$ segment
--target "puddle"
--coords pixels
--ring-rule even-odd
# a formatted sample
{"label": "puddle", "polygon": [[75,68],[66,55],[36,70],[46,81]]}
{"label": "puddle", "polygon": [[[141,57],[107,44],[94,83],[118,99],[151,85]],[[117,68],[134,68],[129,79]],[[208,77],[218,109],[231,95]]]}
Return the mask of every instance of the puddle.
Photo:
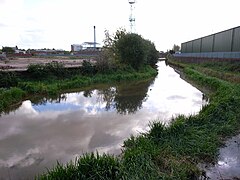
{"label": "puddle", "polygon": [[206,176],[210,178],[209,179],[222,179],[226,180],[231,179],[236,179],[234,180],[240,179],[240,134],[238,135],[233,137],[226,142],[225,147],[221,148],[219,151],[219,155],[218,162],[214,165],[203,165],[205,166],[204,170],[206,171]]}

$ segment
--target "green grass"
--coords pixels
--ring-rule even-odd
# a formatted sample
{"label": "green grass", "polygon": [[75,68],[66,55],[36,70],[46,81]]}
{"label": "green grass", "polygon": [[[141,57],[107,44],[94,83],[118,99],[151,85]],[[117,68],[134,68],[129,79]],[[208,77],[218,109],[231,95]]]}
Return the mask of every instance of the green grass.
{"label": "green grass", "polygon": [[[199,86],[206,87],[211,90],[210,97],[210,104],[202,108],[199,114],[187,117],[183,116],[179,116],[173,120],[171,124],[167,126],[159,122],[150,123],[150,131],[135,137],[132,136],[124,142],[124,146],[122,152],[121,157],[115,159],[118,169],[117,174],[113,179],[196,179],[205,174],[198,168],[197,164],[201,162],[212,162],[216,161],[218,153],[218,148],[224,143],[224,139],[239,132],[240,126],[240,88],[239,84],[233,84],[218,78],[205,75],[190,66],[182,64],[178,65],[182,70],[186,78],[192,81]],[[108,172],[114,173],[112,166],[102,166],[103,169],[99,170],[99,163],[94,163],[89,166],[79,168],[77,164],[67,165],[58,165],[40,178],[57,179],[72,177],[72,173],[67,173],[73,169],[77,169],[77,174],[89,173],[92,175],[83,179],[97,179],[95,174],[100,174]],[[90,164],[94,158],[99,158],[99,155],[95,156],[90,153],[91,158],[87,159],[83,156],[86,164]],[[102,158],[109,158],[103,154]],[[54,173],[56,176],[49,176]]]}
{"label": "green grass", "polygon": [[0,113],[2,113],[4,111],[9,111],[7,110],[11,108],[9,107],[17,103],[23,99],[26,95],[25,91],[21,90],[23,89],[15,88],[7,89],[1,88],[0,91],[0,100],[1,98],[0,105]]}
{"label": "green grass", "polygon": [[116,157],[109,155],[104,154],[100,156],[97,152],[97,154],[89,153],[90,154],[85,154],[83,155],[79,158],[75,160],[75,162],[70,161],[67,165],[63,165],[59,163],[53,168],[55,169],[50,170],[46,173],[42,175],[37,177],[37,179],[45,180],[52,179],[72,180],[73,179],[91,179],[106,180],[119,179],[124,175],[119,173],[123,172],[121,170],[121,165],[120,161]]}
{"label": "green grass", "polygon": [[224,62],[210,62],[200,63],[199,66],[208,68],[211,67],[211,69],[217,70],[217,71],[232,73],[236,73],[240,74],[240,62],[238,61],[233,61],[235,62],[230,61],[226,61]]}
{"label": "green grass", "polygon": [[97,74],[93,76],[89,76],[77,75],[69,79],[55,80],[49,83],[49,81],[28,81],[24,82],[24,81],[19,83],[18,86],[19,87],[25,91],[30,94],[47,94],[52,95],[60,92],[64,90],[74,89],[79,88],[85,87],[93,84],[102,83],[107,83],[124,81],[145,79],[150,78],[156,75],[157,74],[156,70],[151,68],[152,67],[146,67],[140,71],[130,71],[130,72],[122,70],[119,70],[113,73],[109,74]]}
{"label": "green grass", "polygon": [[[208,62],[206,59],[202,60],[201,59],[191,60],[191,62],[188,62],[188,60],[174,58],[170,57],[171,58],[167,61],[171,64],[172,63],[175,65],[173,66],[184,67],[190,67],[191,69],[195,69],[203,74],[214,77],[230,82],[237,84],[239,84],[240,82],[240,61],[225,60],[225,61],[220,59],[218,60],[211,60],[211,58]],[[172,60],[175,59],[176,59],[176,61]]]}

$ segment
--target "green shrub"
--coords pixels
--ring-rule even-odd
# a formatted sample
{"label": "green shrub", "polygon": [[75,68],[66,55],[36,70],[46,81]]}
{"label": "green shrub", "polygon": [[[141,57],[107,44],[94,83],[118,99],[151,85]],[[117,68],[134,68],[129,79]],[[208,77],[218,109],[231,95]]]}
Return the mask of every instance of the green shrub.
{"label": "green shrub", "polygon": [[65,77],[63,76],[67,75],[67,71],[69,71],[65,68],[64,67],[63,63],[55,61],[54,62],[48,63],[45,65],[45,68],[49,75],[50,74],[51,74],[59,78],[60,77]]}
{"label": "green shrub", "polygon": [[65,68],[64,67],[63,63],[55,62],[50,62],[52,63],[42,64],[30,64],[28,67],[27,71],[30,75],[30,78],[38,80],[49,79],[53,78],[56,79],[62,78],[66,76],[68,74],[68,70]]}
{"label": "green shrub", "polygon": [[38,79],[43,79],[47,77],[48,76],[48,72],[46,68],[45,69],[45,65],[41,64],[30,64],[27,69],[27,72],[30,74],[31,78]]}
{"label": "green shrub", "polygon": [[94,65],[92,65],[92,63],[88,61],[84,60],[82,64],[81,71],[83,75],[94,75],[96,72]]}
{"label": "green shrub", "polygon": [[15,72],[0,72],[0,87],[3,87],[7,88],[15,86],[18,84],[19,78],[17,77]]}
{"label": "green shrub", "polygon": [[115,60],[114,62],[114,60],[110,54],[110,51],[108,49],[104,49],[100,54],[97,59],[96,62],[96,71],[99,73],[108,74],[113,73],[117,68],[117,64]]}
{"label": "green shrub", "polygon": [[159,55],[158,51],[157,51],[155,46],[154,43],[150,42],[152,41],[146,40],[145,41],[145,45],[147,57],[146,58],[146,64],[148,64],[152,66],[155,66],[158,61]]}
{"label": "green shrub", "polygon": [[134,69],[139,69],[144,63],[147,55],[146,52],[145,43],[143,39],[140,35],[131,33],[130,35],[130,33],[121,37],[116,43],[117,52],[119,53],[120,58],[120,62],[131,65]]}

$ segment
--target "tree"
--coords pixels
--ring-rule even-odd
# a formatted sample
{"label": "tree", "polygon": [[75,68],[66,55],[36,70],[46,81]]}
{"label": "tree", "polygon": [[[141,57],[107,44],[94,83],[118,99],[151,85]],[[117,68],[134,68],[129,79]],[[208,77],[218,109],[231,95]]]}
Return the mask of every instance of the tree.
{"label": "tree", "polygon": [[134,69],[139,69],[140,66],[144,64],[148,64],[152,66],[154,66],[158,60],[159,53],[158,52],[155,47],[154,43],[148,40],[143,39],[140,35],[137,34],[127,33],[125,29],[121,29],[117,30],[115,34],[111,35],[109,33],[106,29],[105,34],[104,46],[96,65],[97,67],[100,71],[104,71],[104,69],[112,69],[112,67],[120,65],[124,63],[125,64],[131,65]]}
{"label": "tree", "polygon": [[111,35],[110,35],[109,31],[105,30],[105,35],[104,44],[104,48],[115,48],[116,42],[120,39],[127,34],[126,29],[121,28],[117,30],[115,34]]}
{"label": "tree", "polygon": [[7,54],[12,54],[16,51],[11,47],[2,47],[2,52],[5,52]]}
{"label": "tree", "polygon": [[173,48],[171,49],[175,52],[180,51],[180,46],[174,44]]}
{"label": "tree", "polygon": [[108,61],[110,61],[116,63],[120,60],[119,59],[117,51],[118,51],[116,45],[117,41],[127,34],[126,30],[121,28],[117,30],[115,34],[111,35],[110,35],[109,31],[105,30],[105,34],[104,45],[104,53],[103,53],[106,58],[108,55]]}
{"label": "tree", "polygon": [[114,70],[120,63],[119,57],[117,51],[116,44],[118,40],[126,34],[126,30],[120,28],[120,29],[116,31],[116,33],[111,35],[109,32],[110,31],[105,30],[105,34],[104,45],[102,50],[99,56],[97,57],[96,68],[97,71],[103,73],[109,73],[109,72]]}
{"label": "tree", "polygon": [[131,65],[134,69],[139,69],[140,66],[143,65],[146,58],[147,54],[146,55],[145,43],[143,39],[140,35],[132,33],[128,33],[120,38],[116,43],[117,53],[118,53],[120,58],[120,62]]}
{"label": "tree", "polygon": [[155,65],[158,61],[159,56],[159,52],[156,49],[154,43],[153,43],[149,40],[145,40],[146,52],[147,50],[146,64],[148,64],[152,66],[156,66]]}

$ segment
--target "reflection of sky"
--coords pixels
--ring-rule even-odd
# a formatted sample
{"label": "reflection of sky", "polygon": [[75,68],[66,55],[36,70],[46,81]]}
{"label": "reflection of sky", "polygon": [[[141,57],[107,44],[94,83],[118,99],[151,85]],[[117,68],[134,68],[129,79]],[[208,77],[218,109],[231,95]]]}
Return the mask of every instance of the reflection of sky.
{"label": "reflection of sky", "polygon": [[97,90],[94,90],[92,96],[92,98],[87,98],[83,96],[83,92],[79,93],[77,93],[65,94],[66,98],[66,100],[65,101],[61,101],[61,103],[56,102],[54,103],[48,102],[44,104],[38,105],[34,105],[33,107],[36,111],[40,112],[53,111],[68,111],[68,110],[72,111],[79,110],[83,110],[89,113],[95,114],[99,112],[105,111],[106,102],[98,102],[97,95]]}
{"label": "reflection of sky", "polygon": [[150,88],[148,94],[149,96],[147,102],[143,103],[144,108],[147,108],[148,110],[161,116],[162,112],[165,112],[164,120],[168,119],[172,116],[180,114],[184,114],[187,115],[196,113],[200,110],[202,103],[202,93],[192,86],[183,80],[179,78],[179,74],[177,74],[172,68],[164,66],[166,65],[161,62],[159,73],[156,79],[154,84]]}
{"label": "reflection of sky", "polygon": [[83,92],[65,94],[67,98],[60,103],[52,103],[48,102],[44,105],[32,105],[31,101],[24,101],[19,109],[7,115],[3,115],[0,119],[0,179],[5,176],[8,176],[10,170],[12,177],[21,177],[24,173],[24,177],[30,176],[42,171],[47,167],[51,167],[57,160],[64,162],[74,158],[78,154],[88,151],[95,151],[113,153],[120,153],[120,147],[125,139],[134,134],[147,130],[149,122],[153,120],[159,120],[167,123],[171,117],[177,114],[186,114],[198,112],[200,110],[202,102],[202,94],[200,92],[184,81],[170,67],[166,67],[162,61],[159,68],[159,74],[153,85],[149,87],[147,100],[143,102],[141,109],[135,113],[126,115],[118,114],[113,108],[107,111],[105,110],[106,104],[99,95],[97,90],[94,90],[90,98],[83,97]]}
{"label": "reflection of sky", "polygon": [[74,105],[75,104],[57,103],[48,103],[50,102],[47,103],[43,105],[37,105],[33,106],[34,109],[39,112],[50,111],[48,110],[54,111],[58,111],[71,110],[75,110],[80,109],[80,106]]}
{"label": "reflection of sky", "polygon": [[212,179],[234,179],[234,177],[240,177],[240,135],[239,135],[229,139],[226,143],[226,147],[221,148],[219,152],[219,158],[217,164],[214,166],[210,166],[207,170],[206,168],[207,176],[208,176]]}

